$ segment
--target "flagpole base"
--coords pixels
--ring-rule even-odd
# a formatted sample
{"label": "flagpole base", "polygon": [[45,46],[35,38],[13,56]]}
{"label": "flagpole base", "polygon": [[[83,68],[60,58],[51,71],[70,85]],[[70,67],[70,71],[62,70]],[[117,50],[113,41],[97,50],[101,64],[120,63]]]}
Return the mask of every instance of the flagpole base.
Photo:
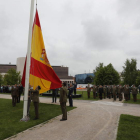
{"label": "flagpole base", "polygon": [[30,120],[30,117],[28,116],[23,117],[20,121],[22,121],[26,122]]}

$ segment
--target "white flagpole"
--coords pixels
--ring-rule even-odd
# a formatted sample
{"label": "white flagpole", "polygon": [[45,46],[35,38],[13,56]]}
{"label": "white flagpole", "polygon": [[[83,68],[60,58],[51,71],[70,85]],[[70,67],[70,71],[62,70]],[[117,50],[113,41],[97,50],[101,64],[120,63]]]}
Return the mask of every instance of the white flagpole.
{"label": "white flagpole", "polygon": [[26,71],[25,84],[24,99],[23,115],[23,118],[20,120],[25,121],[26,121],[28,120],[27,113],[28,96],[29,82],[30,65],[31,49],[32,34],[33,19],[34,9],[34,0],[31,0],[31,4],[30,15],[29,27],[28,42],[27,54],[26,67]]}

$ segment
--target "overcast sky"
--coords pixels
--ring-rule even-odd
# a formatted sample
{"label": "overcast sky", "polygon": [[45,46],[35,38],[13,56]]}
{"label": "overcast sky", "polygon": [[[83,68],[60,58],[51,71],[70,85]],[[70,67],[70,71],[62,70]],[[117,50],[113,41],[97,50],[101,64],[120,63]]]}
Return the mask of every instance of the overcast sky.
{"label": "overcast sky", "polygon": [[[69,75],[73,75],[78,74],[92,72],[101,61],[105,65],[112,63],[115,69],[119,72],[123,71],[122,67],[124,63],[127,58],[129,59],[133,58],[137,59],[138,67],[136,67],[140,69],[140,0],[38,0],[38,11],[47,54],[51,65],[61,65],[69,67]],[[16,59],[19,57],[25,57],[27,51],[28,31],[29,27],[30,5],[30,0],[0,0],[0,64],[8,64],[10,61],[12,64],[16,64]]]}

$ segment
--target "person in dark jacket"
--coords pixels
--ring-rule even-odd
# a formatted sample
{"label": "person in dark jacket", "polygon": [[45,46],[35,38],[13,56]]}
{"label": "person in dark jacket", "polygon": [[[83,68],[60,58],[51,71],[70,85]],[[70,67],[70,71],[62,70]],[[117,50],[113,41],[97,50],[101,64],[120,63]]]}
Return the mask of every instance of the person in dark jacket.
{"label": "person in dark jacket", "polygon": [[72,84],[71,83],[68,89],[69,91],[68,95],[69,99],[69,106],[72,107],[73,107],[73,103],[72,96],[74,88]]}
{"label": "person in dark jacket", "polygon": [[20,99],[21,95],[23,92],[23,86],[21,84],[18,86],[19,90],[19,91],[17,99],[17,103],[20,103]]}
{"label": "person in dark jacket", "polygon": [[56,102],[54,103],[56,103],[57,96],[58,92],[58,89],[53,89],[52,92],[52,103]]}
{"label": "person in dark jacket", "polygon": [[76,95],[77,83],[75,81],[74,86],[74,95]]}

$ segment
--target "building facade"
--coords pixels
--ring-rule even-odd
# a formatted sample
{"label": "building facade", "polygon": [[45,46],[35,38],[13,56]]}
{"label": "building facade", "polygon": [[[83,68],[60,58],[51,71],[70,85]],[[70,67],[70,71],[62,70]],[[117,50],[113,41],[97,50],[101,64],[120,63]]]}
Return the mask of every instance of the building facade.
{"label": "building facade", "polygon": [[[21,58],[17,58],[17,63],[16,65],[10,64],[0,64],[0,72],[3,76],[7,73],[9,69],[13,68],[14,69],[18,72],[20,72],[21,77],[22,76],[24,67],[25,59],[25,57],[19,57]],[[68,86],[71,82],[73,85],[74,81],[74,78],[72,76],[68,76],[69,69],[68,67],[58,66],[52,66],[53,69],[59,78],[62,82],[66,82],[66,83]]]}

